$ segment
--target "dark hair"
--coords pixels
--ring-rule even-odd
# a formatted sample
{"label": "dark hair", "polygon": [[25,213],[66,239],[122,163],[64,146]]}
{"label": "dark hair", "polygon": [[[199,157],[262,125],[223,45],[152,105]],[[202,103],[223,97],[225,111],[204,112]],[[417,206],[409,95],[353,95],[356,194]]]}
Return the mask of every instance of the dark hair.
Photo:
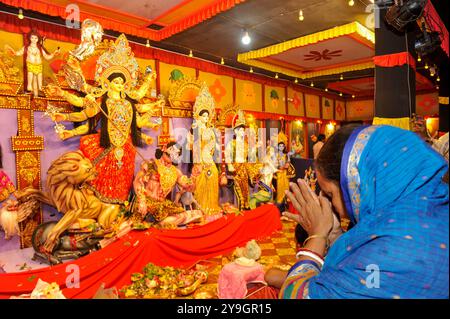
{"label": "dark hair", "polygon": [[[160,159],[162,157],[164,153],[168,155],[167,152],[165,152],[158,148],[159,149],[156,149],[155,153],[155,157],[156,159]],[[170,142],[166,145],[166,149],[167,149],[175,145],[179,145],[175,142]],[[182,149],[180,149],[180,154],[181,156]]]}
{"label": "dark hair", "polygon": [[286,154],[288,153],[286,145],[284,142],[280,142],[277,144],[279,148],[280,144],[284,145],[283,153]]}
{"label": "dark hair", "polygon": [[321,149],[315,162],[315,167],[326,179],[340,183],[340,173],[343,150],[347,141],[355,128],[361,126],[356,124],[351,124],[342,127],[333,134],[325,143]]}
{"label": "dark hair", "polygon": [[[107,117],[108,113],[108,109],[106,103],[108,97],[106,93],[102,97],[101,108],[103,111],[101,115],[101,127],[100,146],[104,148],[110,147],[110,140],[108,132],[108,128],[109,122]],[[134,146],[142,146],[141,133],[140,129],[137,126],[136,114],[136,110],[135,105],[136,101],[126,96],[126,100],[130,102],[132,106],[133,111],[131,128],[132,140]],[[125,76],[121,73],[112,73],[108,78],[109,81],[113,81],[115,79],[119,77],[126,81]]]}
{"label": "dark hair", "polygon": [[317,138],[319,142],[320,141],[324,141],[325,139],[325,135],[323,134],[319,134]]}
{"label": "dark hair", "polygon": [[199,116],[201,116],[205,113],[209,113],[207,114],[210,115],[209,111],[205,109],[203,110],[202,110],[199,112]]}

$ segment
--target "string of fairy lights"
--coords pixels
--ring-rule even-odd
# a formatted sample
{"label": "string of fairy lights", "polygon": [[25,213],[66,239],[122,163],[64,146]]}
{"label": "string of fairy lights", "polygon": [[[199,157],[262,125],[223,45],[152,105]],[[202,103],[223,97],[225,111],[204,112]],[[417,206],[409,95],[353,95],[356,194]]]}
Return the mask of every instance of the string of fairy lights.
{"label": "string of fairy lights", "polygon": [[[321,90],[330,94],[335,94],[341,97],[347,97],[356,98],[356,95],[352,94],[348,94],[328,88],[328,86],[321,88],[316,84],[324,82],[327,83],[355,79],[367,76],[368,75],[353,75],[335,74],[333,75],[321,77],[315,81],[302,80],[303,84],[298,80],[300,79],[284,75],[282,80],[292,82],[297,85],[312,88],[316,90]],[[279,14],[279,16],[275,16],[249,28],[242,28],[242,34],[241,41],[244,46],[248,46],[252,41],[250,30],[262,24],[267,23],[280,16],[296,13],[298,12],[298,20],[300,23],[305,21],[305,11],[311,8],[307,7],[297,9]],[[226,65],[228,59],[223,57],[213,55],[209,53],[205,54],[206,53],[198,52],[205,55],[213,57],[217,62],[200,58],[194,56],[194,50],[187,47],[169,42],[170,45],[175,46],[185,51],[187,56],[201,60],[222,65]],[[430,77],[435,78],[435,88],[439,90],[439,84],[440,80],[439,71],[436,65],[431,63],[419,55],[417,59],[418,63],[424,62],[423,68],[430,71]],[[167,51],[156,46],[152,46],[149,39],[144,39],[145,43],[138,42],[129,40],[130,42],[150,48],[154,47],[160,50]],[[255,72],[254,68],[250,65],[247,72],[270,78],[271,76],[261,72]],[[19,7],[17,14],[17,18],[23,20],[25,17],[23,9]],[[347,2],[349,7],[353,7],[355,4],[355,0],[350,0]],[[227,67],[241,71],[246,71],[239,68],[237,68],[227,64]],[[280,79],[279,73],[274,73],[273,77],[276,79]],[[26,17],[28,18],[48,23],[50,22],[30,17]],[[358,0],[364,5],[369,5],[364,0]],[[375,2],[372,0],[368,0],[369,4]],[[12,14],[9,12],[3,12],[5,13]]]}

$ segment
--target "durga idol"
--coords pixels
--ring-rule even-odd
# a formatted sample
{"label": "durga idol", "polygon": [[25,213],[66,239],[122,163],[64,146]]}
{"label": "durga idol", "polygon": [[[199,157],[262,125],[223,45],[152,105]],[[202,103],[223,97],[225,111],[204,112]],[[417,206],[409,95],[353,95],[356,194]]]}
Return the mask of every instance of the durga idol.
{"label": "durga idol", "polygon": [[80,151],[93,163],[98,174],[95,179],[89,182],[86,187],[90,188],[101,201],[112,204],[124,204],[128,199],[133,181],[135,166],[136,147],[141,146],[143,141],[148,144],[152,143],[152,139],[141,132],[141,128],[155,128],[156,124],[151,121],[152,111],[158,106],[160,102],[149,104],[137,104],[144,97],[156,75],[147,68],[142,84],[138,89],[139,66],[125,36],[121,35],[97,61],[95,79],[100,87],[90,89],[88,94],[84,97],[79,97],[54,86],[48,88],[52,95],[60,96],[73,105],[82,108],[82,112],[64,113],[51,113],[52,120],[58,122],[63,121],[82,122],[101,114],[101,126],[100,133],[84,135],[90,129],[84,124],[73,130],[60,130],[58,133],[63,140],[77,135],[83,135],[80,140]]}

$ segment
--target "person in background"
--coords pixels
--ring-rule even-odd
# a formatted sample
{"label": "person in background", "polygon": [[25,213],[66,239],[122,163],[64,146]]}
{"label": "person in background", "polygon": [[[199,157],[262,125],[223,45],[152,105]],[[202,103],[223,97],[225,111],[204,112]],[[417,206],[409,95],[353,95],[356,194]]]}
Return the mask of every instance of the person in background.
{"label": "person in background", "polygon": [[[314,158],[315,160],[318,156],[320,151],[324,144],[325,139],[325,135],[323,134],[319,134],[319,135],[316,139],[316,141],[314,145],[313,146],[313,152]],[[313,142],[315,141],[312,138]]]}

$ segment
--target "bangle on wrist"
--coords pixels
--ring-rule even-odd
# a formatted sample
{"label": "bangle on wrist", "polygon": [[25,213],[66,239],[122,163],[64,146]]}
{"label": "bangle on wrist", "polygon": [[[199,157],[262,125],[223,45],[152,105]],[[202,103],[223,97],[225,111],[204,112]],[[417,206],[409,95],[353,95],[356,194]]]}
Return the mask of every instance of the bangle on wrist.
{"label": "bangle on wrist", "polygon": [[323,260],[324,260],[324,256],[320,255],[320,254],[315,252],[312,250],[304,248],[300,248],[299,250],[298,248],[297,255],[300,252],[306,252],[304,251],[311,253],[315,255],[319,258]]}
{"label": "bangle on wrist", "polygon": [[327,249],[329,246],[329,242],[328,237],[323,236],[319,235],[312,235],[308,237],[307,237],[303,243],[304,244],[301,246],[305,246],[307,242],[311,239],[318,238],[324,239],[326,244]]}
{"label": "bangle on wrist", "polygon": [[315,261],[321,266],[319,267],[323,267],[324,263],[324,260],[316,254],[310,251],[304,250],[300,250],[296,255],[297,258],[299,258],[302,256],[304,256],[310,258]]}

